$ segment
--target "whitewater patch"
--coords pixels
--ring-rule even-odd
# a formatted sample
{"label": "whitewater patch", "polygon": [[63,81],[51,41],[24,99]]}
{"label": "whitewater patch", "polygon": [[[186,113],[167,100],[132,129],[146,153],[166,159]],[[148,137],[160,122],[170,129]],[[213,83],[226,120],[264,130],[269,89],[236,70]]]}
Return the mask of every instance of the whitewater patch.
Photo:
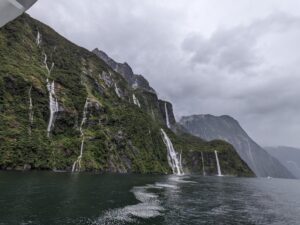
{"label": "whitewater patch", "polygon": [[178,183],[188,183],[195,184],[198,182],[190,181],[187,180],[185,179],[190,177],[186,176],[187,177],[179,176],[172,176],[168,179],[171,181]]}
{"label": "whitewater patch", "polygon": [[102,216],[93,224],[98,225],[123,224],[127,222],[133,222],[137,223],[138,219],[147,219],[156,217],[161,215],[164,209],[161,205],[161,203],[158,198],[160,197],[156,194],[149,190],[156,187],[153,185],[145,185],[147,186],[134,187],[131,191],[135,197],[140,203],[133,205],[125,206],[124,208],[120,208],[106,211],[103,216]]}
{"label": "whitewater patch", "polygon": [[164,183],[156,183],[155,186],[159,188],[168,188],[173,189],[177,189],[179,188],[175,185]]}
{"label": "whitewater patch", "polygon": [[[160,196],[156,193],[162,193],[161,190],[166,190],[170,190],[178,192],[180,188],[177,183],[198,183],[196,182],[185,180],[189,178],[188,176],[171,176],[166,183],[158,182],[152,184],[148,184],[144,186],[136,186],[131,189],[131,191],[134,195],[136,199],[139,203],[133,205],[129,205],[122,208],[118,208],[105,211],[97,220],[92,223],[94,225],[120,225],[124,224],[129,223],[139,224],[139,220],[144,219],[149,219],[161,216],[165,209],[162,205],[162,203],[159,198]],[[160,190],[159,192],[154,190]]]}

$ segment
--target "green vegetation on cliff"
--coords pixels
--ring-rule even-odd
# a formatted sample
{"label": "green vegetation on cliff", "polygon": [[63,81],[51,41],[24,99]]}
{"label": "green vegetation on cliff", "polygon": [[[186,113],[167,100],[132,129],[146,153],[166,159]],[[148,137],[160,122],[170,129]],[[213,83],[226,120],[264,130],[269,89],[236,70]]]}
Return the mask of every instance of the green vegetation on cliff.
{"label": "green vegetation on cliff", "polygon": [[[224,142],[213,142],[207,143],[198,138],[185,134],[175,134],[164,126],[164,116],[161,112],[161,108],[156,95],[139,89],[135,90],[131,88],[123,77],[114,71],[93,53],[74,44],[62,37],[49,27],[31,18],[27,15],[23,15],[13,22],[0,29],[0,165],[1,169],[44,169],[71,170],[73,164],[81,154],[81,148],[83,144],[83,153],[80,161],[81,170],[90,171],[118,172],[159,173],[169,173],[170,169],[168,164],[166,147],[162,139],[160,128],[166,129],[178,152],[182,150],[184,167],[191,172],[197,172],[201,171],[202,166],[196,153],[207,152],[207,157],[211,162],[206,166],[212,175],[215,169],[215,163],[209,155],[216,149],[220,152],[220,160],[222,166],[228,174],[245,175],[252,174],[249,169],[241,160],[230,145]],[[54,114],[53,123],[50,132],[46,132],[50,119],[49,100],[50,96],[49,84],[53,84],[53,91],[52,96],[58,104],[57,110]],[[141,106],[133,104],[133,93],[138,98]],[[83,120],[86,102],[88,102],[86,110],[86,120]]]}

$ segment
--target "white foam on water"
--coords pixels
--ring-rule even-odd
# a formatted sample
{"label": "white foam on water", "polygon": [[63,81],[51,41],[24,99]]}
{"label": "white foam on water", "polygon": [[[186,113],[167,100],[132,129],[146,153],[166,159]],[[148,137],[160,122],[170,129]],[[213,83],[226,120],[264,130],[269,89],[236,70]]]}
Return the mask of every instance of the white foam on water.
{"label": "white foam on water", "polygon": [[155,185],[158,187],[164,188],[177,189],[179,188],[177,186],[165,183],[156,183]]}
{"label": "white foam on water", "polygon": [[154,185],[145,185],[147,186],[135,187],[131,190],[135,197],[140,203],[133,205],[126,206],[123,208],[115,209],[106,211],[103,216],[100,217],[94,224],[104,225],[115,224],[122,224],[126,222],[133,222],[138,223],[138,219],[147,219],[156,217],[161,215],[161,213],[165,209],[161,206],[157,195],[153,193],[149,192],[149,189],[153,188]]}
{"label": "white foam on water", "polygon": [[193,181],[189,181],[184,179],[189,177],[176,176],[172,176],[168,178],[169,180],[177,183],[192,183],[194,184],[198,182]]}

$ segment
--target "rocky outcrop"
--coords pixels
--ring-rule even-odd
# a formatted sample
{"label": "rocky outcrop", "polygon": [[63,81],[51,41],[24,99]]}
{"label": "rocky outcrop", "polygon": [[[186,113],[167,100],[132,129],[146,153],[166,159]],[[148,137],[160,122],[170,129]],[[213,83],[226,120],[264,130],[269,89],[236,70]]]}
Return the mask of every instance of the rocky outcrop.
{"label": "rocky outcrop", "polygon": [[132,69],[129,64],[125,62],[123,63],[119,63],[114,60],[111,58],[104,52],[97,48],[92,51],[92,52],[105,62],[116,72],[123,76],[131,87],[135,89],[140,88],[150,92],[155,93],[155,90],[150,86],[148,81],[141,75],[135,75]]}
{"label": "rocky outcrop", "polygon": [[192,134],[199,137],[203,138],[204,140],[211,141],[216,139],[225,141],[232,144],[240,156],[255,173],[258,177],[266,177],[293,178],[294,176],[276,159],[269,154],[249,137],[236,120],[229,116],[224,116],[218,117],[210,115],[195,115],[193,116],[184,117],[180,120],[180,124],[188,130]]}

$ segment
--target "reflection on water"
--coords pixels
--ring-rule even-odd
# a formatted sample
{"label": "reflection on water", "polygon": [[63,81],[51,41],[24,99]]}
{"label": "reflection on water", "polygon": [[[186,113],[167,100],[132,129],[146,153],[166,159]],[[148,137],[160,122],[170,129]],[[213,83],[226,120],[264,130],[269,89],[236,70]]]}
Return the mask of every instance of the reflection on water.
{"label": "reflection on water", "polygon": [[176,225],[187,224],[192,225],[209,224],[299,224],[300,218],[300,181],[294,180],[267,179],[222,177],[179,176],[110,175],[53,173],[44,172],[22,173],[14,173],[0,172],[0,179],[0,225],[15,224],[77,224],[117,224],[149,224],[165,225],[169,224]]}

